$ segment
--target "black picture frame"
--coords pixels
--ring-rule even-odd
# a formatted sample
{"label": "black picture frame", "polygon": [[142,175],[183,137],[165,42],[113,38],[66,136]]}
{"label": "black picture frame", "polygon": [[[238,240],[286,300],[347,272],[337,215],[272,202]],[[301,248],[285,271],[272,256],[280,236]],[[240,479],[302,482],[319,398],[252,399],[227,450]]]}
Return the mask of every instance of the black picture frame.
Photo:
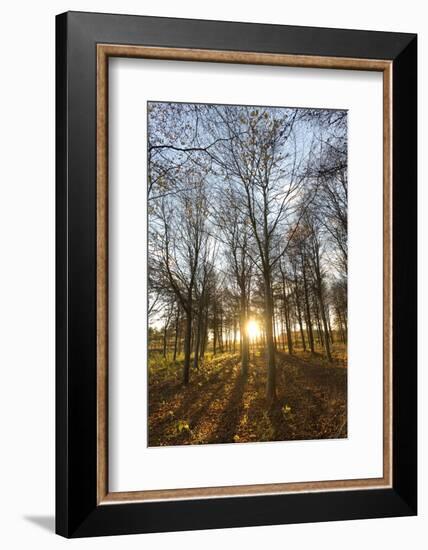
{"label": "black picture frame", "polygon": [[[417,157],[417,36],[413,34],[377,32],[120,15],[68,12],[56,17],[56,374],[56,533],[66,537],[76,537],[327,521],[415,515],[417,511],[417,290]],[[96,280],[96,172],[97,168],[96,131],[96,47],[98,43],[257,52],[313,56],[328,56],[392,61],[393,194],[392,269],[393,285],[392,334],[393,481],[391,488],[329,491],[273,495],[175,500],[97,505],[97,463]]]}

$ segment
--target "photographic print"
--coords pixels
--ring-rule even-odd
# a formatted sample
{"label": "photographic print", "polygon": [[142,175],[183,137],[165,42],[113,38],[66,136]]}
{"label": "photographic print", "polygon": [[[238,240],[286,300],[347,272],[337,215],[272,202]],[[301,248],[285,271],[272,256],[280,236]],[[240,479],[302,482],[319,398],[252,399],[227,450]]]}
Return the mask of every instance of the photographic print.
{"label": "photographic print", "polygon": [[417,161],[417,38],[415,34],[72,12],[56,16],[56,473],[56,533],[69,538],[409,516],[417,515],[417,291]]}
{"label": "photographic print", "polygon": [[347,438],[347,236],[348,178],[347,111],[330,109],[162,102],[147,103],[148,173],[148,446],[164,446],[261,442]]}

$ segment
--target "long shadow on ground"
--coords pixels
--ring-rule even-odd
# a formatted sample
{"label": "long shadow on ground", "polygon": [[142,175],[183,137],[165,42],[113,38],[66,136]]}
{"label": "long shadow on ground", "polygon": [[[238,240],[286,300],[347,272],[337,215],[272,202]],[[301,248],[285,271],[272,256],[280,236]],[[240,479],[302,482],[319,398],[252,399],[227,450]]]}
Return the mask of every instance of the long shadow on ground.
{"label": "long shadow on ground", "polygon": [[149,442],[150,446],[243,442],[299,440],[342,438],[347,436],[347,369],[337,363],[329,364],[320,356],[294,355],[277,352],[277,399],[273,406],[268,407],[265,398],[266,366],[263,354],[252,358],[249,375],[246,379],[240,377],[239,356],[217,357],[213,362],[201,367],[200,371],[192,372],[190,385],[186,387],[180,386],[176,379],[171,381],[167,392],[168,381],[164,381],[150,388]]}

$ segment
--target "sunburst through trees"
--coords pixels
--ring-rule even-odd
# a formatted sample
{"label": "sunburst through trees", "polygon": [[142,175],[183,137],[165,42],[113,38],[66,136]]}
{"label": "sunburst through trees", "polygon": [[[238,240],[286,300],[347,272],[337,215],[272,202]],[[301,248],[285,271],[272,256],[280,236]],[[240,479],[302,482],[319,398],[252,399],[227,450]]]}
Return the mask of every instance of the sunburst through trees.
{"label": "sunburst through trees", "polygon": [[148,155],[149,331],[148,336],[149,370],[149,446],[347,437],[347,352],[347,112],[336,110],[149,102],[148,107]]}

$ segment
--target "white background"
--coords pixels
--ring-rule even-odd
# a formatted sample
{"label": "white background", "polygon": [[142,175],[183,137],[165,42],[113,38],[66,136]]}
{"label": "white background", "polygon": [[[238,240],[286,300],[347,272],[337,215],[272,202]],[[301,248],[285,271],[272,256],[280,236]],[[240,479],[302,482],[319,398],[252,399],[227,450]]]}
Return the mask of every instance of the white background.
{"label": "white background", "polygon": [[[270,545],[279,548],[353,549],[382,547],[393,550],[405,548],[420,549],[426,548],[428,479],[423,468],[420,472],[420,516],[412,518],[282,526],[67,541],[53,535],[54,483],[54,15],[67,9],[252,21],[257,22],[385,30],[420,33],[419,85],[425,84],[428,22],[421,1],[394,2],[385,0],[345,3],[341,0],[322,2],[310,0],[295,3],[266,0],[262,2],[232,2],[225,0],[213,2],[160,0],[156,3],[124,0],[120,2],[107,0],[80,2],[74,0],[50,2],[10,2],[1,7],[0,34],[2,43],[0,121],[1,150],[0,175],[1,194],[0,207],[0,363],[3,377],[0,386],[1,451],[0,456],[0,545],[8,549],[35,548],[47,549],[63,547],[84,548],[136,548],[213,549],[237,546],[256,549]],[[427,405],[422,398],[427,392],[427,377],[423,369],[425,327],[422,321],[425,295],[420,289],[420,376],[419,380],[420,410],[420,465],[426,460]],[[426,175],[423,158],[426,124],[426,109],[420,104],[420,213],[427,211],[428,205],[422,185]],[[427,244],[424,233],[425,225],[420,215],[420,253]],[[427,275],[421,255],[420,282]]]}
{"label": "white background", "polygon": [[[382,303],[383,170],[382,165],[383,123],[382,112],[383,80],[380,72],[346,71],[275,67],[252,67],[235,65],[132,59],[112,59],[109,71],[110,103],[109,122],[109,292],[109,395],[109,459],[110,491],[122,491],[350,479],[382,477],[383,449],[382,417]],[[147,279],[146,150],[146,104],[148,100],[192,102],[284,106],[348,109],[349,175],[349,317],[348,438],[335,440],[147,448],[147,351],[146,330]]]}

